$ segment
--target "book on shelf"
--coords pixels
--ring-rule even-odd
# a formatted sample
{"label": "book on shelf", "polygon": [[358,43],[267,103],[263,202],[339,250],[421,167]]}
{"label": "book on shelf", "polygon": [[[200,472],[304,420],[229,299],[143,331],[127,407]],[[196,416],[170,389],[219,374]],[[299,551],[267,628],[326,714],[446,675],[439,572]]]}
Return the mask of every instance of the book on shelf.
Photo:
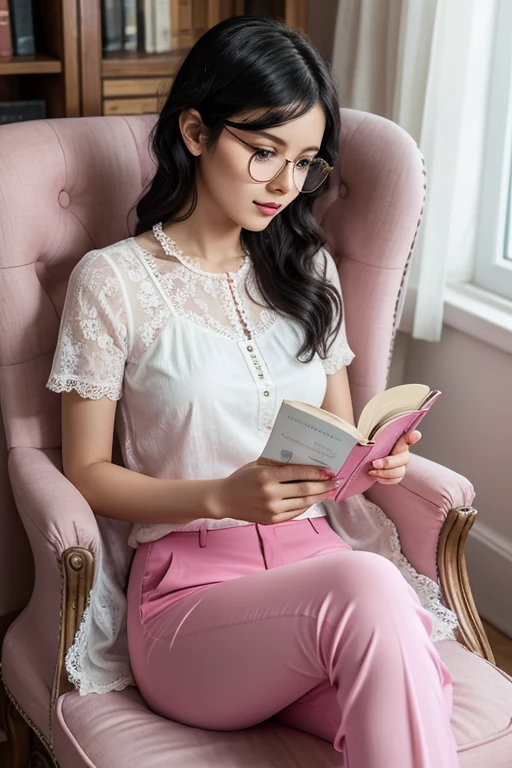
{"label": "book on shelf", "polygon": [[186,49],[192,47],[195,41],[194,37],[193,18],[193,0],[171,0],[171,41],[173,49]]}
{"label": "book on shelf", "polygon": [[9,12],[13,53],[16,55],[35,55],[35,43],[32,4],[31,0],[9,0]]}
{"label": "book on shelf", "polygon": [[0,102],[0,125],[31,120],[42,119],[46,118],[46,104],[44,100],[29,100],[27,101],[4,101]]}
{"label": "book on shelf", "polygon": [[265,447],[256,463],[264,465],[298,464],[328,468],[339,478],[343,478],[345,482],[328,497],[337,501],[367,491],[376,481],[375,476],[368,475],[374,460],[388,456],[402,436],[416,427],[440,396],[441,392],[420,384],[407,384],[390,388],[374,396],[363,409],[356,426],[321,408],[296,401],[283,400]]}
{"label": "book on shelf", "polygon": [[13,52],[11,36],[11,27],[9,7],[9,0],[0,0],[0,57],[12,56]]}
{"label": "book on shelf", "polygon": [[107,52],[114,51],[121,51],[123,48],[123,0],[102,0],[101,6],[102,12],[102,43],[103,51]]}
{"label": "book on shelf", "polygon": [[197,41],[208,29],[208,0],[192,0],[192,19],[193,41]]}
{"label": "book on shelf", "polygon": [[123,46],[123,49],[127,51],[136,51],[138,47],[138,9],[137,0],[123,0],[122,7]]}
{"label": "book on shelf", "polygon": [[171,51],[171,11],[170,0],[153,0],[154,5],[155,23],[155,52],[160,53]]}

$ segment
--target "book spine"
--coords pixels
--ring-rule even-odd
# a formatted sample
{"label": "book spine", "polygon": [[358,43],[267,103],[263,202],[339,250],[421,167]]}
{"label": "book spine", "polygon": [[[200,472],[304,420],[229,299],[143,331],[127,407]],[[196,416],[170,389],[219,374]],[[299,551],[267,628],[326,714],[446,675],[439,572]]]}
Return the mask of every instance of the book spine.
{"label": "book spine", "polygon": [[10,14],[12,33],[12,43],[15,55],[35,55],[35,46],[32,9],[31,0],[11,0]]}
{"label": "book spine", "polygon": [[144,50],[148,53],[155,53],[155,8],[153,0],[144,0],[144,28],[145,32],[144,39]]}
{"label": "book spine", "polygon": [[120,51],[123,47],[123,19],[122,0],[102,0],[102,29],[103,51]]}
{"label": "book spine", "polygon": [[137,6],[137,0],[123,0],[123,46],[124,50],[132,51],[137,50],[138,44],[138,29]]}
{"label": "book spine", "polygon": [[208,0],[192,0],[192,25],[194,42],[198,40],[206,31],[208,27]]}
{"label": "book spine", "polygon": [[137,0],[137,50],[144,50],[145,36],[145,29],[144,6],[144,0]]}
{"label": "book spine", "polygon": [[172,50],[179,49],[179,0],[170,0],[170,18],[171,40],[171,46]]}
{"label": "book spine", "polygon": [[193,27],[193,21],[192,0],[179,0],[179,30],[178,34],[179,38],[179,48],[189,48],[194,44]]}
{"label": "book spine", "polygon": [[46,103],[42,100],[32,100],[28,101],[4,101],[0,102],[0,125],[17,122],[32,120],[44,119],[46,114]]}
{"label": "book spine", "polygon": [[0,57],[6,56],[11,57],[13,52],[11,37],[11,26],[8,0],[0,0]]}
{"label": "book spine", "polygon": [[171,23],[170,0],[155,0],[155,51],[159,53],[171,51]]}

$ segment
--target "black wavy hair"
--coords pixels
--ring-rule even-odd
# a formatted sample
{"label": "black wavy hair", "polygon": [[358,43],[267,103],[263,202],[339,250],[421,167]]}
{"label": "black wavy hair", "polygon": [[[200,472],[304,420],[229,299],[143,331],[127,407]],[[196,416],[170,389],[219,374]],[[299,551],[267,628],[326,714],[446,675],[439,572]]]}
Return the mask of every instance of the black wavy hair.
{"label": "black wavy hair", "polygon": [[[247,130],[261,130],[288,122],[307,113],[318,103],[325,113],[326,124],[319,155],[332,166],[337,162],[340,132],[340,115],[336,90],[328,62],[306,37],[281,21],[259,16],[244,15],[228,19],[208,30],[190,50],[180,67],[150,137],[150,147],[157,165],[155,174],[136,206],[137,220],[135,235],[148,231],[156,223],[183,220],[190,216],[196,206],[195,167],[196,159],[188,150],[182,138],[179,123],[179,113],[188,108],[196,108],[210,132],[208,146],[215,145],[226,123]],[[272,309],[295,320],[304,332],[303,342],[297,354],[301,362],[311,362],[316,352],[323,360],[342,322],[342,305],[339,293],[326,279],[326,261],[320,271],[314,268],[316,255],[326,240],[312,213],[313,201],[327,189],[327,181],[312,194],[301,194],[261,232],[242,229],[241,242],[250,254],[254,267],[257,284],[263,298]],[[258,118],[249,122],[237,122],[236,118],[249,110],[257,110]],[[183,215],[183,208],[191,198],[191,207]]]}

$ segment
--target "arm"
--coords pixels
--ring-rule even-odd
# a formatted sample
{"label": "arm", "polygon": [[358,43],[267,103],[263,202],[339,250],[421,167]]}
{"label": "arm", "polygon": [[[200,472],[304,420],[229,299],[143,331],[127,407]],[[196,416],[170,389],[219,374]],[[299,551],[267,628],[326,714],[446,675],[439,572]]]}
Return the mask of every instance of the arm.
{"label": "arm", "polygon": [[347,367],[344,366],[333,374],[327,375],[327,387],[325,396],[321,407],[333,414],[345,420],[355,426],[352,402],[347,371]]}
{"label": "arm", "polygon": [[95,512],[106,517],[145,524],[161,523],[174,524],[183,524],[195,519],[215,517],[212,494],[219,482],[215,480],[172,480],[153,478],[112,463],[114,424],[117,402],[105,397],[95,400],[83,399],[76,391],[62,393],[62,457],[64,474],[82,494]]}

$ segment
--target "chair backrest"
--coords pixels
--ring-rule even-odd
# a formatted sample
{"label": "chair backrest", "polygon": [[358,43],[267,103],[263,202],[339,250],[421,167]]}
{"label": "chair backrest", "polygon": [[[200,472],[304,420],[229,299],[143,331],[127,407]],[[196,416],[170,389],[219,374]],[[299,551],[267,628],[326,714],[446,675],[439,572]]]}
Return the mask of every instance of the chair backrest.
{"label": "chair backrest", "polygon": [[[85,253],[129,236],[129,214],[154,170],[147,139],[156,115],[127,117],[112,116],[28,122],[0,127],[0,404],[8,450],[18,447],[56,448],[61,446],[59,398],[45,387],[52,360],[68,278],[73,267]],[[337,258],[344,295],[348,340],[357,355],[349,370],[356,419],[367,400],[386,386],[402,290],[424,204],[425,180],[422,156],[414,140],[397,125],[381,117],[354,110],[341,109],[342,127],[340,162],[331,179],[329,190],[316,204],[316,214],[327,235],[329,250]]]}

